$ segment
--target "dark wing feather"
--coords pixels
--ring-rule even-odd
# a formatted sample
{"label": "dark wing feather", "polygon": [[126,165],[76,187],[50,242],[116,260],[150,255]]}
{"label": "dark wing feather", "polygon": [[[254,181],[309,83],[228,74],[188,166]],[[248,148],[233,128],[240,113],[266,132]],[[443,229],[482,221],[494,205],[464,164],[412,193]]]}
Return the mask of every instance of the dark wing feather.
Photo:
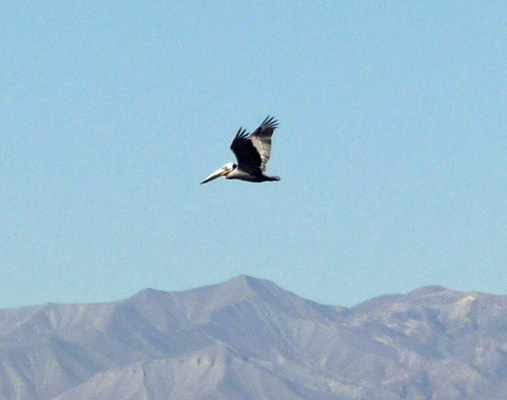
{"label": "dark wing feather", "polygon": [[230,147],[236,157],[238,164],[238,168],[246,172],[254,174],[260,174],[261,171],[260,167],[262,163],[262,159],[257,150],[253,145],[250,139],[247,132],[244,128],[240,128],[237,133]]}
{"label": "dark wing feather", "polygon": [[273,117],[268,116],[256,130],[250,136],[244,128],[239,129],[230,147],[237,159],[238,163],[238,168],[253,174],[261,174],[266,171],[266,167],[271,155],[271,138],[275,130],[278,126],[278,121]]}
{"label": "dark wing feather", "polygon": [[266,166],[271,156],[272,138],[274,131],[278,126],[278,122],[275,118],[268,115],[259,127],[254,131],[250,137],[250,139],[254,147],[256,148],[261,160],[260,168],[262,172],[266,172]]}

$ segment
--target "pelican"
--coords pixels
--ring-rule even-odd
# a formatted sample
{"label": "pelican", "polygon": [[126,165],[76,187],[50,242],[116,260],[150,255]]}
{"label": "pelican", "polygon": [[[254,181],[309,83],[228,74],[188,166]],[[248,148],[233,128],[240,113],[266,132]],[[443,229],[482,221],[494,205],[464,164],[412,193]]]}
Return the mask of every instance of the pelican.
{"label": "pelican", "polygon": [[271,139],[275,129],[278,127],[278,122],[275,118],[268,115],[259,127],[251,134],[247,133],[246,129],[240,127],[234,139],[231,144],[230,148],[235,155],[238,163],[228,163],[203,180],[200,184],[205,184],[219,177],[223,177],[227,179],[236,179],[251,182],[279,181],[281,177],[275,176],[269,176],[265,174],[266,170],[266,166],[271,156]]}

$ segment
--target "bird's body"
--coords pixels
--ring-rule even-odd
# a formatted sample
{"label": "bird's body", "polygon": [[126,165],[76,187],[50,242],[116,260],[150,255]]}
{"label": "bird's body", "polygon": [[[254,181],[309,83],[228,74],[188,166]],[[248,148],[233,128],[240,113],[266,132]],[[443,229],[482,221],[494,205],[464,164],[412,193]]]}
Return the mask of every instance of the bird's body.
{"label": "bird's body", "polygon": [[226,175],[225,176],[226,179],[236,179],[250,182],[259,183],[267,181],[278,181],[281,179],[278,177],[274,177],[266,175],[262,173],[258,174],[253,174],[242,170],[238,168],[236,168]]}
{"label": "bird's body", "polygon": [[273,117],[268,116],[256,130],[252,134],[248,134],[246,130],[242,128],[239,129],[230,147],[237,159],[237,164],[232,163],[228,163],[201,182],[203,184],[222,176],[228,179],[235,179],[257,183],[268,181],[279,181],[280,177],[266,175],[266,166],[271,156],[271,139],[274,131],[278,126],[277,120]]}

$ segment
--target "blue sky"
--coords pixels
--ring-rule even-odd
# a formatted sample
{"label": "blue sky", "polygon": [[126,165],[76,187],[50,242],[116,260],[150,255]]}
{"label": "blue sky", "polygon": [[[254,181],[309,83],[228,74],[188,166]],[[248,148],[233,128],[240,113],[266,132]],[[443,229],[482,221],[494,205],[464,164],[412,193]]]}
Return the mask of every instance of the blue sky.
{"label": "blue sky", "polygon": [[[323,303],[348,306],[381,294],[404,292],[432,283],[455,289],[505,294],[507,278],[507,50],[506,2],[264,2],[134,2],[50,2],[5,2],[1,3],[0,52],[0,308],[52,302],[101,302],[125,298],[146,287],[172,291],[217,283],[241,274],[269,279],[298,295]],[[224,164],[235,160],[228,146],[240,125],[253,131],[268,113],[280,120],[267,173],[281,176],[281,182],[257,184],[220,180],[199,187],[199,181]]]}

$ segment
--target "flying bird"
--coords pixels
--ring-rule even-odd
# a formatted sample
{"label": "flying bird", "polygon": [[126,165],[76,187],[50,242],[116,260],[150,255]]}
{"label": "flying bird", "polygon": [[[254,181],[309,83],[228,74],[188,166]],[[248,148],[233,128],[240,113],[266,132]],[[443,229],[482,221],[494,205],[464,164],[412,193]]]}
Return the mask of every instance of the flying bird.
{"label": "flying bird", "polygon": [[269,176],[265,174],[266,170],[266,166],[271,156],[271,142],[274,131],[278,126],[278,122],[275,118],[268,115],[259,127],[251,134],[247,133],[246,129],[240,128],[231,144],[230,148],[235,155],[238,163],[228,163],[203,180],[200,184],[204,184],[222,176],[227,179],[236,179],[251,182],[279,181],[281,177],[275,176]]}

